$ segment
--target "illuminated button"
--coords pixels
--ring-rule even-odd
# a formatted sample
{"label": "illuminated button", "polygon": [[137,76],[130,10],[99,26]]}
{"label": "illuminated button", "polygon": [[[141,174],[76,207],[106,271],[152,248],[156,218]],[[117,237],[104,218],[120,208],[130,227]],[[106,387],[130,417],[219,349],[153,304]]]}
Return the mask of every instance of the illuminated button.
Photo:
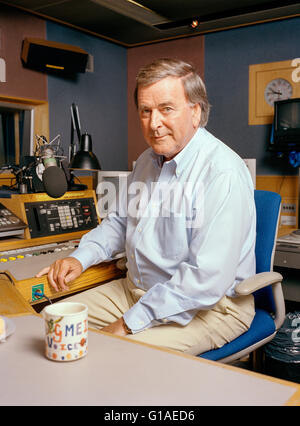
{"label": "illuminated button", "polygon": [[23,259],[25,257],[22,255],[17,255],[18,260],[19,259]]}
{"label": "illuminated button", "polygon": [[10,256],[12,257],[8,257],[10,258],[7,260],[12,261],[16,260],[16,257]]}
{"label": "illuminated button", "polygon": [[10,220],[12,223],[18,223],[19,221],[19,219],[15,217],[11,217]]}
{"label": "illuminated button", "polygon": [[8,261],[7,258],[2,258],[1,257],[0,262],[7,262]]}

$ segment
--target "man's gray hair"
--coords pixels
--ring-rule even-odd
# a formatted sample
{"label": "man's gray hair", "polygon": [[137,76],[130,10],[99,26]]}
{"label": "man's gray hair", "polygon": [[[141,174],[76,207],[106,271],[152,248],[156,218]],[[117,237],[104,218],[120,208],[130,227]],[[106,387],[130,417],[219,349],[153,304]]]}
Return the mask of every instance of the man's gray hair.
{"label": "man's gray hair", "polygon": [[141,68],[138,73],[136,80],[136,86],[134,94],[135,105],[138,107],[138,91],[139,87],[144,87],[157,82],[167,77],[174,77],[181,78],[186,96],[189,102],[193,105],[199,103],[201,110],[201,117],[199,127],[205,127],[208,120],[210,108],[207,97],[206,88],[201,78],[192,65],[177,59],[167,58],[161,58]]}

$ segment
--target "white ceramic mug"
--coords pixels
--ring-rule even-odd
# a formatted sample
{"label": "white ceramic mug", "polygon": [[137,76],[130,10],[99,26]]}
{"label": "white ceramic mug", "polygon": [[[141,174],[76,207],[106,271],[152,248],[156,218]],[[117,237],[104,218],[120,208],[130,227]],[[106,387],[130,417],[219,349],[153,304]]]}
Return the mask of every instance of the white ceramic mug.
{"label": "white ceramic mug", "polygon": [[60,302],[45,307],[42,313],[42,315],[45,321],[45,353],[47,358],[57,361],[71,361],[79,359],[83,357],[87,354],[88,344],[88,309],[85,304],[74,302]]}

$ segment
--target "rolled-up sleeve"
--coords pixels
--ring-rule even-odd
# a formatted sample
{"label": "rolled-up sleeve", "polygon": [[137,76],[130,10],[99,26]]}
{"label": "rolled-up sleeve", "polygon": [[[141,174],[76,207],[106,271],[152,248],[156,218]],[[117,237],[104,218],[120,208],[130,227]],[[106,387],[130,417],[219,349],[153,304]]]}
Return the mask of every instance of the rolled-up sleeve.
{"label": "rolled-up sleeve", "polygon": [[81,262],[84,271],[91,266],[99,263],[103,261],[107,261],[112,259],[114,255],[125,250],[125,243],[126,227],[127,217],[118,217],[115,213],[111,213],[93,230],[83,236],[77,249],[72,253],[72,257],[74,257]]}

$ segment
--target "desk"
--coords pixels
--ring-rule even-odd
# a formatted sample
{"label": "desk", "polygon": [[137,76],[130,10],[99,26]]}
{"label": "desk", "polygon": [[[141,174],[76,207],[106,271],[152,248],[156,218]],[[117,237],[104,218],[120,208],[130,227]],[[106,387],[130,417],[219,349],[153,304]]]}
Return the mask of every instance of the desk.
{"label": "desk", "polygon": [[284,279],[282,285],[284,297],[287,300],[295,301],[300,303],[300,272],[299,274],[300,266],[300,242],[293,237],[289,235],[280,235],[277,241],[274,259],[274,270],[279,272],[283,275]]}
{"label": "desk", "polygon": [[16,325],[16,332],[0,345],[0,375],[2,384],[0,388],[0,405],[46,405],[50,406],[69,405],[134,406],[149,406],[254,405],[300,405],[300,389],[299,385],[209,361],[156,348],[104,333],[89,331],[89,352],[87,356],[77,361],[63,363],[47,360],[44,355],[44,325],[41,316],[28,314],[24,316],[11,317]]}

